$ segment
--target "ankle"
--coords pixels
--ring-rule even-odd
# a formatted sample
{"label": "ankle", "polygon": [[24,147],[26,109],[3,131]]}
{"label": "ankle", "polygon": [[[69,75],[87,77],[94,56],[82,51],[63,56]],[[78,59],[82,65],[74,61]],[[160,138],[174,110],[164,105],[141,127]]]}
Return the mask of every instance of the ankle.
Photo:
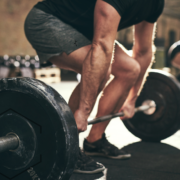
{"label": "ankle", "polygon": [[93,143],[101,139],[102,138],[102,134],[98,134],[94,136],[90,135],[85,139],[90,143]]}

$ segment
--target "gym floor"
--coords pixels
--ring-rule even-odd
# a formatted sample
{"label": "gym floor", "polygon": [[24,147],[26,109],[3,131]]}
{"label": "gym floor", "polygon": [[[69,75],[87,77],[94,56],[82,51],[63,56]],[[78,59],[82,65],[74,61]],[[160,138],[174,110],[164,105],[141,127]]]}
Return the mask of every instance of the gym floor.
{"label": "gym floor", "polygon": [[[159,143],[153,143],[141,142],[141,140],[130,133],[123,124],[119,118],[115,118],[110,123],[106,131],[106,135],[108,140],[119,148],[123,148],[131,153],[132,155],[131,159],[127,160],[115,160],[104,158],[99,157],[93,158],[97,161],[102,163],[106,166],[106,170],[102,173],[94,175],[87,175],[73,174],[70,180],[179,180],[180,178],[180,130],[172,136],[164,140]],[[53,88],[57,90],[64,98],[68,102],[71,93],[78,83],[75,81],[62,81],[61,83],[55,84],[50,84]],[[83,142],[84,138],[88,135],[91,126],[88,126],[88,130],[85,132],[80,134],[80,147],[82,147]],[[97,109],[97,103],[91,114],[90,119],[92,119],[95,117]]]}

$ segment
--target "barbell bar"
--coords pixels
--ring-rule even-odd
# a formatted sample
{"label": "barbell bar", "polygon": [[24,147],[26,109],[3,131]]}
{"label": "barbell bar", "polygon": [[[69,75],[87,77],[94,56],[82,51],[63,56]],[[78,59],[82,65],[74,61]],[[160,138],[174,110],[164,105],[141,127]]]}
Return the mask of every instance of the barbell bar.
{"label": "barbell bar", "polygon": [[[150,100],[147,100],[142,103],[145,104],[138,107],[136,107],[134,111],[135,113],[139,112],[143,112],[149,115],[152,115],[155,111],[156,105],[154,101]],[[92,120],[88,121],[88,125],[95,124],[101,122],[102,122],[118,117],[123,117],[125,115],[124,112],[120,112],[118,113],[112,114],[96,118]],[[149,105],[150,104],[152,105]],[[151,110],[152,109],[154,110]],[[148,111],[149,110],[151,111]]]}
{"label": "barbell bar", "polygon": [[[79,148],[79,141],[76,123],[73,115],[69,107],[60,94],[56,92],[53,88],[40,81],[29,78],[11,78],[0,80],[0,138],[0,159],[0,178],[3,179],[33,180],[47,179],[50,180],[68,180],[73,172],[75,164],[77,160]],[[143,140],[154,141],[159,141],[175,133],[180,128],[180,85],[173,76],[165,72],[158,70],[151,70],[141,93],[136,102],[136,112],[133,118],[123,121],[126,127],[135,135]],[[105,117],[106,121],[112,117]],[[144,113],[141,113],[142,109]]]}
{"label": "barbell bar", "polygon": [[2,137],[0,137],[0,153],[11,150],[15,150],[18,146],[19,144],[19,140],[17,136],[12,134],[9,134],[9,135]]}

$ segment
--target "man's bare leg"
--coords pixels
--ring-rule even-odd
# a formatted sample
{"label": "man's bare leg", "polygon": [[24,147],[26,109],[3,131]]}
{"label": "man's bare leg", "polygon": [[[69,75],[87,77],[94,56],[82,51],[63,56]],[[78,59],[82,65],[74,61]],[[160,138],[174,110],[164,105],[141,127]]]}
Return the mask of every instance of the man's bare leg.
{"label": "man's bare leg", "polygon": [[[98,117],[118,112],[119,108],[120,109],[127,97],[131,88],[135,83],[139,75],[140,69],[139,64],[123,50],[120,46],[116,45],[115,53],[114,57],[114,61],[112,65],[112,74],[114,75],[114,79],[107,85],[100,100],[98,110],[97,117]],[[106,128],[109,123],[109,121],[105,121],[105,122],[100,123],[93,125],[93,126],[88,137],[87,138],[88,142],[94,142],[100,139]]]}
{"label": "man's bare leg", "polygon": [[[116,49],[114,59],[115,59],[112,65],[112,73],[114,76],[114,78],[105,89],[102,97],[101,98],[99,105],[97,117],[103,116],[109,114],[114,113],[120,109],[128,95],[129,91],[136,81],[137,78],[140,70],[139,67],[138,63],[131,57],[123,51],[120,47],[116,46]],[[106,128],[110,121],[106,121],[106,122],[95,124],[92,128],[90,134],[87,139],[89,142],[93,142],[101,138]],[[69,101],[69,105],[74,114],[78,106],[80,91],[80,83],[75,89],[72,94]]]}
{"label": "man's bare leg", "polygon": [[68,104],[70,108],[73,113],[73,115],[78,108],[79,108],[79,104],[80,92],[80,82],[73,91],[69,100]]}
{"label": "man's bare leg", "polygon": [[83,62],[87,55],[91,47],[91,45],[86,45],[88,46],[85,46],[74,51],[68,55],[65,53],[60,54],[62,55],[51,57],[53,58],[49,59],[50,62],[60,68],[73,71],[81,74],[82,70],[82,66]]}
{"label": "man's bare leg", "polygon": [[[134,34],[135,40],[133,49],[132,62],[136,60],[140,66],[141,70],[137,79],[131,83],[130,82],[126,76],[127,74],[126,72],[123,76],[123,71],[119,69],[119,72],[122,76],[116,76],[120,78],[114,79],[114,83],[117,79],[117,84],[114,84],[115,87],[113,89],[113,82],[111,87],[107,87],[104,92],[104,95],[99,104],[99,107],[97,117],[110,113],[116,112],[120,110],[121,112],[122,110],[126,113],[126,117],[120,119],[124,119],[132,117],[134,114],[135,103],[138,96],[138,94],[142,88],[143,84],[145,81],[147,74],[147,69],[149,66],[150,68],[153,61],[153,43],[155,31],[155,24],[148,23],[146,22],[142,22],[135,26],[135,29]],[[89,135],[87,139],[89,142],[93,142],[101,138],[104,131],[109,123],[109,121],[101,123],[100,123],[93,126]],[[117,87],[116,91],[120,93],[120,89],[125,92],[121,97],[119,93],[119,101],[116,100],[118,99],[113,99],[110,90],[115,92],[115,91],[116,86]],[[117,52],[115,54],[115,61],[119,58],[121,60],[128,62],[128,57],[130,56],[124,56],[124,60],[122,54],[119,56]],[[128,87],[132,89],[131,90],[123,84],[123,80],[124,78],[133,86]],[[117,73],[118,71],[115,69],[119,66],[115,64],[114,65],[112,70],[112,74]],[[111,104],[111,106],[107,106],[106,102],[108,98],[112,98],[112,105],[109,101],[108,105]],[[113,106],[113,101],[117,103],[117,104]],[[121,49],[120,48],[116,48],[116,51]],[[123,104],[124,100],[126,100],[124,104],[124,106]],[[119,63],[122,65],[125,63]],[[130,65],[126,64],[126,65],[127,67]],[[123,54],[126,55],[125,51]],[[125,77],[123,78],[121,80],[121,77]],[[119,55],[122,52],[120,51]],[[130,68],[134,69],[134,67]],[[121,109],[122,104],[123,106]],[[127,88],[127,90],[124,89]]]}
{"label": "man's bare leg", "polygon": [[[62,69],[70,70],[81,74],[82,72],[82,66],[83,62],[87,55],[91,47],[91,45],[89,45],[84,47],[83,47],[75,51],[68,55],[65,53],[62,54],[62,55],[54,57],[52,57],[49,61],[54,64],[58,67]],[[80,84],[77,85],[77,86],[72,93],[72,94],[69,101],[69,105],[73,113],[74,114],[76,110],[77,110],[79,106],[80,90]]]}
{"label": "man's bare leg", "polygon": [[[75,51],[68,55],[65,53],[62,54],[62,55],[54,57],[52,57],[49,61],[54,64],[58,67],[63,69],[70,70],[74,71],[81,74],[82,72],[82,66],[83,62],[87,55],[91,47],[91,45],[90,45],[83,47]],[[74,115],[75,111],[79,108],[80,88],[80,82],[76,87],[72,93],[70,98],[69,101],[69,105]],[[100,87],[99,92],[103,89],[105,85],[109,78],[109,76],[111,72],[111,67],[110,67],[106,76],[104,79],[104,80]]]}
{"label": "man's bare leg", "polygon": [[[112,65],[112,73],[114,76],[114,78],[110,83],[105,89],[102,97],[101,98],[99,105],[97,117],[103,116],[109,114],[114,113],[120,109],[128,95],[129,91],[134,84],[136,79],[137,79],[139,72],[140,71],[139,66],[134,59],[127,54],[118,46],[116,46],[116,49],[114,59],[115,59]],[[106,128],[109,123],[109,121],[105,121],[107,122],[99,123],[93,126],[91,132],[88,138],[88,142],[93,142],[101,138]],[[76,88],[74,90],[71,96],[69,101],[69,105],[73,113],[78,109],[80,92],[80,84],[78,84]]]}
{"label": "man's bare leg", "polygon": [[[70,97],[69,102],[68,104],[71,109],[71,110],[73,113],[74,114],[75,112],[79,107],[80,91],[80,82],[73,91]],[[99,90],[99,94],[101,91],[104,87],[106,83],[109,78],[110,73],[110,69],[109,71],[106,78],[105,79]]]}

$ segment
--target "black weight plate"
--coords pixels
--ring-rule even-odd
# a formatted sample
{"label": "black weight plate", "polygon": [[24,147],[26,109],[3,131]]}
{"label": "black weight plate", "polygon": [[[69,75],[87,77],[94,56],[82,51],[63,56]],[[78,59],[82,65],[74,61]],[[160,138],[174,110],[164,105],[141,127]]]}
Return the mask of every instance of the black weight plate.
{"label": "black weight plate", "polygon": [[144,101],[149,99],[155,101],[157,106],[155,113],[151,115],[147,115],[142,112],[136,113],[134,117],[131,119],[124,121],[123,122],[129,131],[136,136],[146,141],[159,141],[168,137],[175,133],[179,129],[180,125],[180,86],[177,80],[170,74],[166,72],[159,70],[150,70],[149,75],[141,93],[136,102],[136,107],[141,106]]}
{"label": "black weight plate", "polygon": [[16,113],[11,110],[6,111],[8,112],[3,113],[0,117],[0,138],[9,134],[13,134],[17,136],[19,140],[19,147],[14,150],[4,152],[0,154],[0,159],[1,159],[0,163],[0,167],[4,167],[7,169],[16,170],[20,170],[27,167],[30,164],[34,157],[35,153],[37,149],[37,143],[36,134],[33,127],[32,128],[31,123],[23,117]]}
{"label": "black weight plate", "polygon": [[[33,158],[26,167],[17,170],[9,169],[1,165],[0,170],[0,179],[3,180],[11,179],[14,180],[33,180],[64,180],[69,179],[70,175],[72,174],[77,157],[79,143],[78,142],[78,136],[76,124],[73,115],[64,99],[53,89],[49,86],[37,80],[29,78],[11,78],[7,79],[0,79],[0,117],[2,117],[8,112],[12,112],[18,115],[22,121],[22,118],[29,123],[32,127],[35,133],[37,146],[35,150],[35,153]],[[15,127],[11,127],[12,132],[16,133],[16,128],[19,127],[19,133],[24,126],[19,124]],[[26,156],[26,154],[19,153],[19,156]],[[10,127],[7,125],[8,129]]]}

